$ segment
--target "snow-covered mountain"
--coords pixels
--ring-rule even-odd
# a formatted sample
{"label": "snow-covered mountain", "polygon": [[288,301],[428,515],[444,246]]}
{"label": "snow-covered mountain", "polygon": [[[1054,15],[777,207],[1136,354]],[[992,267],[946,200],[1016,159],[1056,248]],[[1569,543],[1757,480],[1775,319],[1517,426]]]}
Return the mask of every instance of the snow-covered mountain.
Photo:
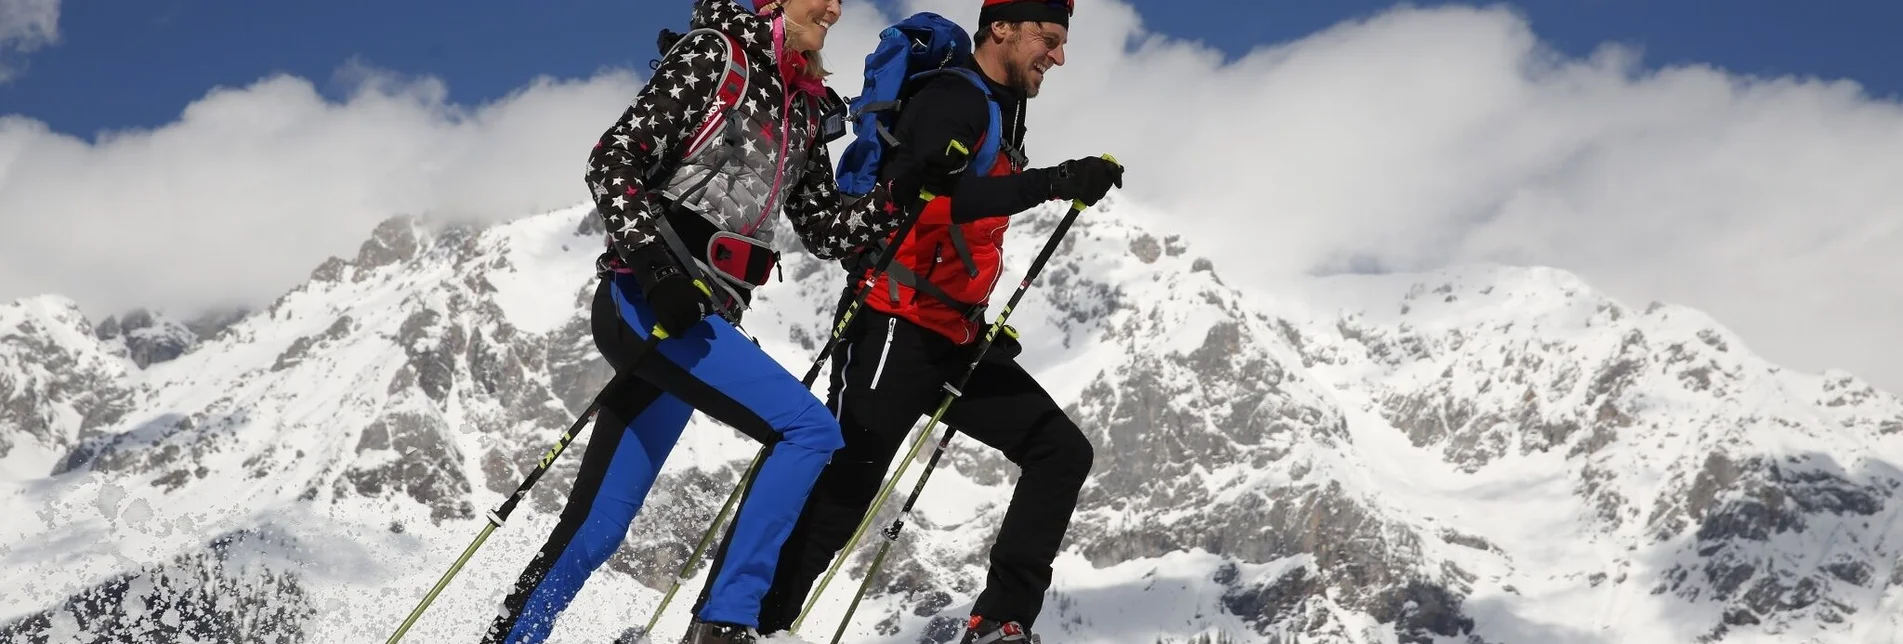
{"label": "snow-covered mountain", "polygon": [[[1142,229],[1143,207],[1113,202],[1086,214],[1011,321],[1025,333],[1024,361],[1093,436],[1097,460],[1038,628],[1047,642],[1873,642],[1896,636],[1903,607],[1903,546],[1895,496],[1903,475],[1903,402],[1844,373],[1798,374],[1763,361],[1714,320],[1681,306],[1620,304],[1556,269],[1483,266],[1420,274],[1316,278],[1266,296],[1247,294],[1178,238]],[[59,297],[23,299],[0,313],[0,500],[0,640],[30,642],[382,642],[482,527],[481,515],[513,488],[609,378],[586,326],[601,230],[583,206],[473,230],[396,217],[378,228],[353,260],[333,259],[263,311],[194,325],[137,319],[94,327]],[[985,555],[1016,470],[969,440],[956,440],[852,626],[849,641],[950,641],[983,580]],[[605,643],[642,623],[756,447],[732,430],[697,416],[622,551],[582,592],[552,641]],[[473,642],[559,513],[585,434],[435,602],[405,641]],[[832,266],[795,251],[745,323],[770,354],[801,375],[817,352],[842,279]],[[828,638],[873,549],[863,546],[801,635]],[[1054,204],[1013,226],[1010,270],[1021,272],[1062,213]],[[671,608],[654,640],[671,641],[683,627],[698,577]]]}
{"label": "snow-covered mountain", "polygon": [[131,407],[127,374],[138,366],[113,354],[108,346],[92,337],[94,331],[73,300],[45,295],[0,306],[0,478],[19,481],[48,475],[55,461],[73,448],[80,438],[117,422]]}

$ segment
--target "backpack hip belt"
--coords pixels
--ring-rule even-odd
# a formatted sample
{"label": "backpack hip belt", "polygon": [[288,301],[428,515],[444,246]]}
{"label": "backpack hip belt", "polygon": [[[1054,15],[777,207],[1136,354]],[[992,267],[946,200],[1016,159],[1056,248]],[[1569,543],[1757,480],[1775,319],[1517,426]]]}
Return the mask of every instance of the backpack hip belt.
{"label": "backpack hip belt", "polygon": [[694,259],[738,288],[750,290],[766,283],[772,275],[779,262],[779,254],[761,241],[719,228],[705,217],[679,205],[671,205],[664,210],[666,218],[688,251],[695,254]]}

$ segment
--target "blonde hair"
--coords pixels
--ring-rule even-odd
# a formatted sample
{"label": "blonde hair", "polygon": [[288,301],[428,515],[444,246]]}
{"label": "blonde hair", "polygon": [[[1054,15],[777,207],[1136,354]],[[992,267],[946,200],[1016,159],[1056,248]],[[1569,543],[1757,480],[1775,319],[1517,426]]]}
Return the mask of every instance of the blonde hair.
{"label": "blonde hair", "polygon": [[[814,80],[824,80],[832,73],[825,69],[821,52],[815,50],[801,52],[806,60],[804,75]],[[807,27],[795,20],[789,15],[785,15],[784,20],[786,40],[790,42],[798,35],[806,32]]]}

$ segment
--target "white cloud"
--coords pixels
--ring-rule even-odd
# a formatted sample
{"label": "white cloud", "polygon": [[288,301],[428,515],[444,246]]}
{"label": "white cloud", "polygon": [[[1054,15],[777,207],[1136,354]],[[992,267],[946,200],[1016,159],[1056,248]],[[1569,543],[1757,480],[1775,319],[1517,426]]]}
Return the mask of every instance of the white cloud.
{"label": "white cloud", "polygon": [[[1129,166],[1126,193],[1174,213],[1153,227],[1184,233],[1235,279],[1271,287],[1282,278],[1352,267],[1402,270],[1481,260],[1558,265],[1638,304],[1657,298],[1710,310],[1772,359],[1806,370],[1842,366],[1903,392],[1903,350],[1885,337],[1903,322],[1903,299],[1889,295],[1903,268],[1885,252],[1903,246],[1902,107],[1863,96],[1852,84],[1788,79],[1750,80],[1701,66],[1641,72],[1634,52],[1610,47],[1583,61],[1545,50],[1518,15],[1498,9],[1398,9],[1226,62],[1210,48],[1145,32],[1128,4],[1093,1],[1075,18],[1069,64],[1054,71],[1028,117],[1037,165],[1111,151]],[[363,89],[343,104],[324,102],[304,81],[282,77],[208,94],[167,127],[85,143],[15,117],[0,128],[0,300],[42,290],[68,293],[95,310],[140,304],[200,305],[227,296],[262,302],[295,283],[328,254],[350,254],[373,223],[394,211],[448,210],[501,218],[586,199],[579,176],[588,148],[639,86],[629,72],[533,85],[502,101],[474,108],[445,104],[439,82],[347,72]],[[855,2],[828,42],[835,85],[844,96],[858,91],[859,60],[891,17]],[[970,25],[976,17],[970,0],[935,0],[910,4]]]}
{"label": "white cloud", "polygon": [[5,83],[16,77],[24,67],[24,62],[11,61],[15,51],[24,54],[57,42],[59,37],[57,30],[60,0],[0,0],[0,83]]}
{"label": "white cloud", "polygon": [[73,296],[91,312],[138,306],[191,307],[264,302],[303,280],[328,255],[350,256],[378,221],[400,212],[475,215],[495,219],[574,204],[586,198],[580,173],[596,138],[617,117],[639,85],[631,73],[610,73],[585,81],[541,81],[493,104],[471,109],[446,103],[443,84],[433,80],[406,81],[357,69],[358,90],[341,104],[326,102],[306,80],[277,76],[240,89],[217,89],[186,108],[178,120],[162,128],[109,134],[92,143],[47,131],[43,124],[16,117],[0,120],[0,214],[8,234],[0,236],[0,299],[49,290]]}
{"label": "white cloud", "polygon": [[1903,280],[1903,184],[1903,105],[1870,99],[1852,83],[1794,79],[1749,79],[1702,66],[1642,72],[1636,52],[1609,47],[1582,61],[1545,50],[1520,16],[1500,9],[1399,9],[1254,53],[1228,65],[1207,48],[1145,34],[1127,5],[1090,5],[1076,17],[1068,66],[1053,72],[1031,113],[1031,152],[1040,163],[1108,151],[1128,165],[1127,193],[1168,207],[1172,218],[1151,224],[1182,232],[1217,260],[1219,269],[1268,287],[1284,276],[1353,268],[1418,269],[1474,260],[1561,266],[1634,305],[1657,299],[1698,307],[1717,316],[1770,359],[1801,369],[1846,368],[1903,393],[1903,348],[1889,338],[1903,323],[1903,301],[1893,287]]}

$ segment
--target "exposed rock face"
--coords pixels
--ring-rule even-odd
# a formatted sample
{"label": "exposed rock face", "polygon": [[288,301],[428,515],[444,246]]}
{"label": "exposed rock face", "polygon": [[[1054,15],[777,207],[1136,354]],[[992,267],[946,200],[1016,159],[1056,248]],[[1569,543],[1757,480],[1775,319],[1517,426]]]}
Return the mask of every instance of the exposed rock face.
{"label": "exposed rock face", "polygon": [[99,324],[93,332],[108,350],[130,360],[141,369],[173,360],[191,351],[204,341],[217,337],[248,314],[242,309],[216,310],[182,320],[144,309],[135,309],[118,316],[109,316]]}
{"label": "exposed rock face", "polygon": [[[1826,642],[1872,641],[1874,616],[1903,610],[1903,534],[1896,526],[1903,475],[1903,402],[1846,374],[1795,375],[1763,362],[1715,322],[1677,307],[1626,308],[1556,270],[1495,268],[1333,280],[1286,301],[1247,296],[1176,237],[1159,237],[1106,215],[1073,229],[1010,322],[1027,333],[1021,359],[1093,443],[1093,461],[1037,629],[1048,640],[1195,642],[1510,642],[1590,632],[1633,641],[1721,641],[1740,636]],[[392,218],[350,260],[334,259],[263,312],[198,328],[128,315],[92,328],[68,306],[42,303],[0,311],[0,450],[29,443],[52,453],[59,477],[35,482],[45,534],[9,536],[0,556],[125,537],[78,511],[101,495],[83,481],[106,481],[155,508],[206,503],[190,520],[175,521],[167,562],[29,598],[40,611],[0,629],[21,641],[55,641],[69,631],[100,642],[232,639],[240,627],[246,641],[356,641],[388,635],[354,622],[418,598],[501,498],[514,490],[569,427],[578,433],[443,604],[427,638],[467,638],[449,625],[482,622],[561,512],[596,428],[577,419],[612,375],[594,347],[589,317],[601,225],[581,209],[479,231]],[[961,436],[951,446],[852,622],[857,632],[908,641],[955,642],[989,567],[989,547],[1020,471],[1006,456]],[[575,601],[615,602],[566,636],[605,642],[646,618],[648,591],[667,587],[758,446],[698,415],[683,434],[624,542]],[[842,282],[837,267],[787,247],[787,283],[760,290],[746,330],[797,376],[824,342]],[[829,592],[854,591],[930,450],[926,449]],[[1013,221],[1010,266],[1022,270],[1058,221],[1055,208]],[[58,574],[52,555],[8,558],[0,583]],[[337,593],[332,568],[397,568],[408,571],[345,577],[373,591]],[[139,330],[180,328],[193,338],[173,355],[163,342],[130,339]],[[1578,615],[1580,603],[1619,607],[1617,621]],[[350,536],[320,543],[300,539],[334,523]],[[696,577],[675,596],[675,612],[701,590]],[[318,564],[285,565],[284,550]],[[1018,285],[1003,279],[995,302]]]}
{"label": "exposed rock face", "polygon": [[440,417],[426,412],[395,412],[384,415],[363,430],[356,448],[359,459],[338,482],[338,495],[354,493],[378,498],[389,492],[401,492],[430,508],[432,520],[474,517],[474,507],[469,499],[470,485],[461,468],[462,457],[455,445],[453,433]]}
{"label": "exposed rock face", "polygon": [[116,340],[122,343],[127,356],[141,368],[175,359],[195,346],[199,336],[184,324],[167,318],[157,317],[147,310],[136,310],[126,314],[122,319],[109,317],[99,326],[98,333],[101,340]]}
{"label": "exposed rock face", "polygon": [[[22,300],[0,307],[0,462],[12,455],[16,447],[29,444],[54,456],[102,428],[118,422],[135,404],[135,390],[122,381],[128,367],[95,338],[93,329],[73,302],[63,298],[43,297]],[[18,466],[35,477],[47,473],[53,459]]]}

